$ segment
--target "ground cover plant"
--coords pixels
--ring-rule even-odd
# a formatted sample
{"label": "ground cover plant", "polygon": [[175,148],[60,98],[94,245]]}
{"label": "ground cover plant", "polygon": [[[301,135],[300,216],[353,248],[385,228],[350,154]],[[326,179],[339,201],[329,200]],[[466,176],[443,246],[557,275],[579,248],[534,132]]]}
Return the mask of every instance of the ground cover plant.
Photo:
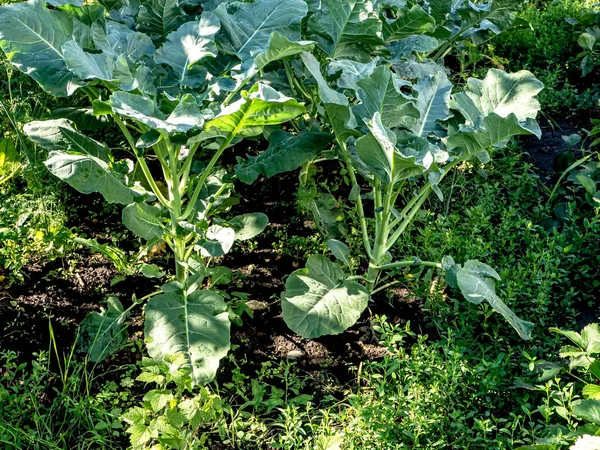
{"label": "ground cover plant", "polygon": [[[53,250],[51,257],[71,254],[83,244],[113,265],[93,299],[107,293],[106,306],[83,319],[76,342],[59,343],[64,350],[78,347],[88,354],[80,365],[54,351],[55,367],[35,365],[30,395],[15,384],[15,373],[28,369],[8,353],[1,400],[31,411],[19,420],[2,408],[0,434],[7,446],[68,448],[83,431],[83,446],[154,448],[506,448],[539,442],[549,422],[538,395],[509,390],[522,363],[555,351],[556,341],[545,337],[545,326],[573,327],[578,312],[593,316],[598,259],[593,245],[598,236],[596,167],[589,156],[545,188],[515,154],[527,148],[507,144],[517,136],[544,137],[536,121],[542,82],[513,63],[509,71],[481,66],[470,74],[467,54],[527,28],[520,2],[372,1],[104,1],[94,2],[33,0],[0,6],[0,44],[7,61],[37,82],[29,87],[44,105],[23,115],[15,104],[14,73],[8,70],[3,118],[8,124],[2,169],[4,195],[16,201],[6,205],[3,263],[16,287],[6,290],[11,308],[20,309],[29,279],[34,292],[42,282],[15,253],[27,232],[40,242],[31,251]],[[48,172],[90,198],[90,215],[117,213],[128,233],[112,218],[105,235],[65,231],[66,216],[83,210],[65,208],[51,221],[28,212],[48,194],[13,194],[21,188],[38,193],[51,183]],[[357,338],[375,357],[339,372],[340,380],[320,377],[306,349]],[[571,35],[582,49],[577,70],[594,70],[593,16],[581,16]],[[41,275],[45,286],[58,274],[68,284],[79,259],[71,259],[55,274]],[[284,193],[294,189],[298,167],[302,212],[293,211]],[[264,356],[264,325],[274,325],[270,351],[289,361]],[[370,321],[366,310],[393,312],[393,318]],[[55,199],[79,202],[82,197],[65,188]],[[56,369],[62,387],[40,388]],[[130,367],[115,388],[112,367]],[[301,337],[340,336],[306,341],[283,330],[283,321]],[[318,363],[341,368],[340,356]],[[455,302],[455,292],[480,308]],[[480,418],[484,402],[490,405],[486,418]],[[36,421],[44,425],[26,438]],[[574,136],[564,140],[574,148]]]}

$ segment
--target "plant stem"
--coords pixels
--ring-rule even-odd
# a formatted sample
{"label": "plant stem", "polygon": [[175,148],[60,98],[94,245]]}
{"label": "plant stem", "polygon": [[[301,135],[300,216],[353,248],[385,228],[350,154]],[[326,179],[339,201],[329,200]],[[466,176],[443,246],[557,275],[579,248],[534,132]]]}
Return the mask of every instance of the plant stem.
{"label": "plant stem", "polygon": [[[361,197],[360,198],[360,191],[357,196],[356,203],[358,211],[362,234],[363,244],[369,258],[372,258],[372,250],[369,238],[365,215]],[[352,166],[349,155],[344,142],[340,138],[336,136],[336,140],[341,152],[352,183],[353,189],[356,188],[360,189],[353,166]]]}
{"label": "plant stem", "polygon": [[169,202],[167,200],[163,195],[159,189],[154,179],[151,174],[146,162],[143,157],[138,156],[138,150],[135,146],[134,140],[122,119],[118,115],[114,115],[114,119],[121,130],[133,151],[145,177],[147,182],[158,199],[165,207],[170,208]]}
{"label": "plant stem", "polygon": [[198,182],[198,183],[185,211],[181,217],[181,220],[186,220],[192,213],[194,209],[196,201],[197,201],[203,186],[215,165],[223,152],[228,146],[235,137],[237,133],[237,126],[236,128],[221,145],[211,159],[209,163],[204,170]]}

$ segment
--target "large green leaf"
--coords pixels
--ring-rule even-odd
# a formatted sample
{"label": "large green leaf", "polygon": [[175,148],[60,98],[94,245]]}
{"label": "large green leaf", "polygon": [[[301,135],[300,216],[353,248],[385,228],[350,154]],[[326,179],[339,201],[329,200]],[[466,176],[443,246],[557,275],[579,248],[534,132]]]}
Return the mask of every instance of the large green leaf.
{"label": "large green leaf", "polygon": [[107,309],[101,308],[101,312],[93,312],[87,315],[80,325],[80,346],[83,351],[87,352],[90,360],[94,362],[98,362],[108,357],[120,349],[126,341],[128,335],[127,330],[123,328],[123,324],[128,314],[124,309],[119,300],[115,297],[109,297],[107,301]]}
{"label": "large green leaf", "polygon": [[306,3],[302,0],[258,0],[252,3],[236,3],[233,13],[228,12],[228,3],[223,3],[214,11],[221,23],[227,45],[233,49],[240,60],[245,62],[268,50],[272,32],[276,32],[291,41],[298,41],[300,37],[300,23],[307,13]]}
{"label": "large green leaf", "polygon": [[347,280],[343,269],[325,257],[320,255],[309,257],[305,269],[297,270],[289,276],[286,282],[286,290],[282,296],[282,307],[283,317],[287,325],[296,333],[306,338],[314,338],[328,334],[339,334],[355,323],[368,304],[369,296],[365,288],[357,282]]}
{"label": "large green leaf", "polygon": [[30,122],[24,126],[24,131],[30,139],[38,144],[45,149],[51,151],[73,152],[74,153],[93,156],[105,162],[110,162],[109,151],[108,147],[101,143],[88,137],[74,129],[73,124],[70,120],[64,119],[57,119],[53,120],[39,121]]}
{"label": "large green leaf", "polygon": [[269,147],[264,152],[257,156],[248,156],[248,161],[241,161],[235,167],[235,173],[242,182],[251,184],[261,175],[269,178],[277,174],[295,170],[306,162],[311,160],[320,151],[326,149],[334,136],[324,133],[314,133],[302,132],[296,135],[281,130],[277,130],[269,135]]}
{"label": "large green leaf", "polygon": [[169,133],[178,132],[186,132],[194,128],[201,127],[204,122],[204,118],[193,96],[189,94],[184,95],[172,113],[168,116],[160,111],[155,101],[151,98],[120,91],[113,94],[110,98],[110,104],[114,113],[134,119],[154,129],[161,130]]}
{"label": "large green leaf", "polygon": [[49,157],[45,162],[51,173],[69,184],[78,191],[83,193],[100,192],[109,203],[131,204],[143,196],[144,192],[140,187],[129,186],[126,177],[121,170],[115,170],[107,149],[104,145],[78,132],[72,127],[71,122],[65,119],[31,122],[23,128],[30,139],[50,151]]}
{"label": "large green leaf", "polygon": [[596,425],[600,425],[600,400],[596,399],[587,399],[585,400],[581,400],[573,403],[573,415],[578,418],[587,422],[592,423]]}
{"label": "large green leaf", "polygon": [[413,129],[416,136],[426,136],[438,129],[437,120],[444,120],[450,118],[450,97],[452,86],[444,72],[438,72],[436,75],[422,78],[419,81],[413,88],[418,93],[417,102],[417,106],[420,116],[414,124]]}
{"label": "large green leaf", "polygon": [[64,43],[61,47],[64,59],[69,69],[78,77],[84,80],[89,80],[98,79],[108,81],[113,79],[114,64],[114,59],[109,55],[102,53],[98,54],[94,54],[86,52],[73,39]]}
{"label": "large green leaf", "polygon": [[164,41],[168,34],[180,27],[185,22],[185,15],[180,7],[177,0],[142,0],[141,5],[137,19],[139,26],[139,30],[144,32],[151,36],[153,40],[160,42]]}
{"label": "large green leaf", "polygon": [[191,293],[180,290],[173,292],[169,289],[169,293],[160,294],[152,298],[145,307],[145,322],[144,329],[148,351],[151,357],[161,360],[168,355],[184,354],[187,366],[191,368],[194,384],[206,384],[213,379],[218,368],[220,359],[226,355],[230,347],[230,322],[226,304],[222,296],[210,290],[197,290]]}
{"label": "large green leaf", "polygon": [[322,0],[318,11],[309,18],[308,25],[308,38],[317,41],[323,50],[331,57],[337,59],[348,59],[365,62],[369,61],[374,48],[383,44],[382,33],[382,25],[377,14],[374,10],[372,0]]}
{"label": "large green leaf", "polygon": [[257,70],[261,70],[271,62],[299,54],[303,52],[309,52],[313,50],[314,46],[314,42],[310,41],[302,41],[294,42],[289,40],[286,36],[282,35],[277,32],[272,32],[268,48],[257,56],[254,61]]}
{"label": "large green leaf", "polygon": [[373,175],[385,183],[393,183],[425,173],[434,161],[433,155],[427,146],[419,152],[407,146],[403,146],[402,150],[396,148],[397,136],[383,125],[378,111],[368,125],[370,133],[363,136],[356,141],[356,154]]}
{"label": "large green leaf", "polygon": [[143,203],[134,203],[125,207],[122,212],[122,220],[125,226],[136,235],[144,239],[149,241],[153,239],[162,237],[164,229],[161,219],[160,220],[161,213],[160,209],[142,202]]}
{"label": "large green leaf", "polygon": [[514,136],[534,134],[539,136],[540,133],[538,125],[534,119],[529,119],[521,124],[513,113],[506,118],[502,118],[494,113],[492,113],[483,119],[478,130],[473,130],[467,129],[453,134],[448,138],[447,145],[448,150],[452,150],[458,148],[466,150],[469,154],[473,155],[489,147],[504,145],[508,139]]}
{"label": "large green leaf", "polygon": [[467,121],[467,125],[477,128],[485,117],[492,113],[504,118],[514,114],[521,123],[530,118],[535,118],[540,108],[539,102],[534,98],[543,88],[543,84],[531,73],[525,70],[514,73],[507,73],[498,69],[490,69],[483,80],[470,78],[463,92],[458,93],[453,96],[452,107],[460,111]]}
{"label": "large green leaf", "polygon": [[32,0],[22,3],[15,3],[0,7],[0,46],[12,63],[39,83],[43,89],[55,96],[65,96],[70,95],[83,83],[67,67],[61,48],[63,44],[72,38],[73,22],[71,18],[63,12],[47,9],[44,0]]}
{"label": "large green leaf", "polygon": [[379,113],[383,125],[389,128],[402,127],[411,127],[419,117],[419,111],[415,106],[415,100],[410,96],[403,94],[400,90],[401,85],[405,83],[388,68],[384,66],[380,66],[369,76],[357,81],[357,96],[362,104],[355,108],[355,112],[366,122],[372,119],[375,113]]}
{"label": "large green leaf", "polygon": [[228,220],[229,224],[235,231],[235,240],[240,240],[242,241],[251,239],[262,233],[268,224],[269,220],[267,216],[263,213],[247,213]]}
{"label": "large green leaf", "polygon": [[222,136],[251,137],[261,134],[265,126],[284,123],[305,112],[305,108],[294,99],[285,96],[268,86],[257,82],[247,93],[243,93],[242,98],[223,109],[216,118],[206,123],[204,136],[199,139],[210,138],[212,133]]}
{"label": "large green leaf", "polygon": [[201,251],[201,255],[205,257],[217,257],[222,256],[228,253],[232,247],[236,236],[235,230],[229,227],[225,227],[218,225],[211,225],[206,231],[204,238],[199,241],[198,246]]}
{"label": "large green leaf", "polygon": [[325,104],[335,104],[343,106],[348,106],[349,102],[346,96],[343,94],[330,87],[322,74],[319,63],[315,56],[306,52],[302,52],[301,57],[306,67],[310,73],[317,82],[320,100]]}
{"label": "large green leaf", "polygon": [[415,5],[411,8],[398,8],[396,11],[396,17],[392,19],[383,17],[383,35],[386,42],[390,42],[402,39],[412,35],[416,35],[434,31],[435,27],[435,19],[426,12],[420,5]]}
{"label": "large green leaf", "polygon": [[495,280],[499,282],[500,278],[494,269],[487,265],[474,260],[469,260],[463,266],[455,265],[446,269],[450,275],[449,284],[455,284],[460,290],[463,296],[471,303],[478,304],[486,300],[494,310],[502,315],[518,333],[522,339],[528,340],[531,339],[531,332],[533,328],[533,324],[518,318],[514,312],[496,295],[495,288]]}
{"label": "large green leaf", "polygon": [[125,177],[114,170],[105,161],[93,156],[52,151],[44,163],[51,173],[67,183],[80,192],[86,194],[97,192],[101,193],[108,203],[130,204],[142,198],[145,193],[139,186],[129,186]]}
{"label": "large green leaf", "polygon": [[213,38],[219,30],[220,26],[217,17],[213,14],[209,12],[204,12],[199,21],[187,22],[171,33],[167,36],[167,40],[163,46],[156,51],[155,60],[158,63],[163,63],[173,67],[179,86],[186,86],[197,87],[195,82],[190,83],[187,78],[194,73],[191,72],[192,66],[207,56],[217,56],[217,48]]}

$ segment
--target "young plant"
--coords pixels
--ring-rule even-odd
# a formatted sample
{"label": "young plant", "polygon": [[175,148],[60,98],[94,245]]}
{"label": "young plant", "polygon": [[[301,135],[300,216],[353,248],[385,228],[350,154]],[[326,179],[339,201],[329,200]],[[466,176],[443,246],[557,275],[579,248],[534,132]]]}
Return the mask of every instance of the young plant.
{"label": "young plant", "polygon": [[[210,13],[197,2],[151,0],[133,1],[100,1],[96,4],[84,4],[80,1],[32,0],[0,7],[0,46],[12,63],[31,76],[51,95],[65,97],[81,89],[93,103],[91,108],[78,105],[54,113],[54,119],[27,123],[24,133],[50,153],[45,163],[51,173],[83,193],[99,192],[108,202],[124,205],[122,217],[125,226],[151,246],[164,241],[174,256],[175,281],[167,284],[145,304],[145,331],[149,354],[158,360],[179,352],[183,354],[197,384],[212,380],[219,362],[229,349],[229,316],[224,298],[214,290],[200,289],[204,279],[228,269],[210,267],[213,259],[228,253],[235,240],[251,239],[265,228],[268,218],[260,213],[221,218],[237,201],[232,195],[232,177],[217,166],[223,151],[245,138],[254,137],[305,112],[303,105],[259,80],[255,74],[266,65],[300,50],[279,51],[279,44],[299,39],[300,22],[307,9],[303,1],[259,1],[246,7],[253,11],[231,11],[223,4]],[[114,298],[106,311],[86,322],[86,333],[94,338],[89,351],[98,360],[115,347],[124,315],[128,314]],[[118,159],[111,147],[80,132],[95,116],[104,116],[117,126],[126,142],[128,157]],[[97,324],[96,334],[88,326]]]}

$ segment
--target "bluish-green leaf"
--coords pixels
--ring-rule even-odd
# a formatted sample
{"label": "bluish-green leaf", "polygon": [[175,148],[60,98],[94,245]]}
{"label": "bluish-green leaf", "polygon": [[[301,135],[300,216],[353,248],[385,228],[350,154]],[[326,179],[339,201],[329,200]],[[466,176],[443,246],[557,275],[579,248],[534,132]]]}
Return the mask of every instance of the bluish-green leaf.
{"label": "bluish-green leaf", "polygon": [[311,160],[319,152],[327,148],[334,136],[324,133],[312,133],[302,132],[296,135],[281,130],[277,130],[268,137],[270,145],[264,152],[257,156],[248,156],[248,160],[235,165],[235,173],[242,182],[251,184],[261,175],[269,178],[277,174],[295,170],[306,162]]}
{"label": "bluish-green leaf", "polygon": [[369,300],[369,295],[363,286],[353,281],[348,281],[344,272],[339,266],[323,256],[310,256],[304,269],[297,270],[289,276],[286,282],[286,290],[282,296],[282,311],[285,322],[292,330],[303,337],[311,339],[328,334],[338,334],[355,324],[366,307]]}
{"label": "bluish-green leaf", "polygon": [[319,3],[319,9],[310,18],[308,22],[308,33],[307,38],[318,42],[321,48],[331,57],[335,59],[349,59],[367,63],[374,49],[378,46],[383,44],[382,24],[374,9],[372,0],[323,0]]}
{"label": "bluish-green leaf", "polygon": [[29,75],[41,85],[43,89],[55,96],[65,96],[70,95],[83,84],[67,67],[61,48],[63,44],[72,38],[73,22],[71,18],[63,12],[47,9],[44,0],[32,0],[22,3],[15,3],[0,7],[0,47],[6,54],[10,62]]}
{"label": "bluish-green leaf", "polygon": [[155,62],[166,64],[173,68],[178,82],[180,86],[191,85],[185,81],[190,74],[190,70],[192,66],[207,56],[217,56],[217,49],[214,37],[220,28],[219,22],[216,16],[209,12],[204,12],[199,21],[187,22],[174,31],[169,34],[165,43],[156,51]]}
{"label": "bluish-green leaf", "polygon": [[226,355],[230,346],[230,325],[227,307],[222,296],[210,290],[197,290],[189,295],[182,293],[167,293],[158,295],[152,298],[145,307],[145,323],[144,327],[148,351],[151,357],[161,360],[167,356],[179,353],[184,355],[186,362],[186,366],[192,370],[192,376],[195,384],[205,384],[213,379],[218,368],[220,359]]}
{"label": "bluish-green leaf", "polygon": [[164,229],[161,219],[160,220],[161,213],[160,209],[142,202],[143,203],[134,203],[125,207],[122,212],[122,220],[125,226],[136,235],[144,239],[149,241],[153,239],[162,237]]}

